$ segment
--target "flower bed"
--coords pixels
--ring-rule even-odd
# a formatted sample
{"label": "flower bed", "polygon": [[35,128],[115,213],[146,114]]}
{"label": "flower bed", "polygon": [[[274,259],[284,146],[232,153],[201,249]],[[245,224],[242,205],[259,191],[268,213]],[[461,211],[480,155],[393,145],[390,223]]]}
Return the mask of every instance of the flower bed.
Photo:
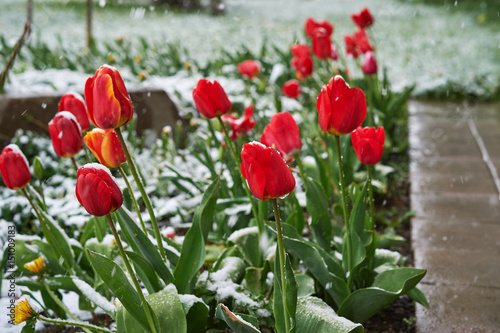
{"label": "flower bed", "polygon": [[[404,294],[427,306],[425,297],[416,286],[426,271],[401,265],[401,254],[388,248],[402,241],[390,228],[383,230],[375,226],[387,214],[375,210],[375,197],[386,197],[403,166],[405,148],[405,103],[412,89],[395,95],[383,74],[379,80],[375,52],[367,30],[375,21],[367,9],[352,17],[358,27],[353,36],[345,36],[346,54],[357,59],[362,78],[350,75],[339,47],[332,39],[334,26],[308,18],[305,24],[306,43],[291,46],[290,52],[277,52],[273,60],[244,52],[233,57],[233,65],[220,66],[221,72],[211,74],[211,80],[196,76],[188,90],[177,93],[179,111],[192,124],[185,142],[181,144],[182,126],[165,127],[160,138],[147,148],[134,131],[134,108],[118,69],[104,65],[85,82],[85,100],[76,94],[62,96],[59,111],[49,124],[52,149],[48,139],[21,133],[1,152],[0,167],[6,187],[21,191],[28,202],[2,190],[2,217],[17,224],[15,271],[9,271],[30,298],[17,301],[14,323],[26,322],[24,331],[33,331],[36,320],[82,327],[85,331],[152,332],[222,332],[229,328],[236,332],[276,331],[281,332],[362,332],[364,322]],[[90,323],[75,315],[76,308],[61,301],[66,290],[78,297],[78,308],[95,316],[106,313],[107,319]],[[96,128],[86,132],[87,116]],[[82,153],[82,131],[88,151]],[[36,179],[31,180],[30,164]],[[7,250],[4,263],[10,261]]]}

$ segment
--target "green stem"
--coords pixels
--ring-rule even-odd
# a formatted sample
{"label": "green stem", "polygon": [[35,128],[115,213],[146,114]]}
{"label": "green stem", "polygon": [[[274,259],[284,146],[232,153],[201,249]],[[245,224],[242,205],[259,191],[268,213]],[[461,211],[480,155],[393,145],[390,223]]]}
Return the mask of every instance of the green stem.
{"label": "green stem", "polygon": [[156,218],[151,203],[147,194],[140,178],[134,162],[130,154],[125,141],[121,132],[120,128],[116,128],[115,131],[116,132],[122,147],[127,160],[130,167],[131,172],[135,180],[151,219],[152,226],[157,240],[159,250],[163,260],[167,260],[163,246],[163,241],[161,236]]}
{"label": "green stem", "polygon": [[281,277],[282,287],[281,293],[282,292],[283,303],[285,311],[285,322],[286,332],[290,332],[290,324],[288,318],[287,304],[286,297],[286,289],[285,268],[286,270],[285,259],[283,241],[282,229],[279,212],[279,208],[277,203],[277,199],[273,198],[272,200],[277,232],[278,238],[278,244],[279,260]]}
{"label": "green stem", "polygon": [[216,136],[211,119],[209,119],[207,118],[208,127],[212,137],[212,144],[214,147],[218,147],[220,144]]}
{"label": "green stem", "polygon": [[121,175],[125,182],[129,192],[132,201],[136,211],[138,215],[139,220],[141,224],[141,226],[145,234],[148,235],[147,230],[142,218],[140,210],[134,195],[133,190],[122,167],[120,166],[117,167]]}
{"label": "green stem", "polygon": [[376,242],[377,240],[375,228],[375,218],[374,207],[373,188],[372,183],[373,179],[372,172],[373,167],[372,165],[368,165],[368,182],[369,196],[370,218],[370,229],[372,232],[372,244],[371,246],[374,252],[376,249]]}
{"label": "green stem", "polygon": [[366,80],[368,84],[369,102],[369,109],[368,111],[369,115],[367,118],[371,122],[367,125],[369,126],[375,126],[375,119],[373,102],[374,100],[374,76],[371,76],[365,75]]}
{"label": "green stem", "polygon": [[87,332],[95,331],[100,332],[108,333],[116,331],[114,331],[101,327],[83,322],[76,320],[77,321],[62,320],[49,318],[40,314],[36,317],[40,320],[45,322],[63,325],[67,325],[71,326],[80,327],[86,331]]}
{"label": "green stem", "polygon": [[76,172],[78,172],[78,166],[74,158],[75,157],[71,157],[72,164]]}
{"label": "green stem", "polygon": [[83,148],[86,158],[87,163],[91,163],[91,160],[90,155],[88,150],[88,146],[87,148],[86,144],[84,144]]}
{"label": "green stem", "polygon": [[39,179],[39,193],[42,199],[43,204],[44,206],[44,210],[47,211],[46,204],[45,195],[44,197],[43,183],[42,179]]}
{"label": "green stem", "polygon": [[[258,228],[259,234],[259,240],[264,231],[264,226],[263,222],[259,217],[252,195],[248,187],[246,180],[240,171],[238,171],[239,176],[240,175],[243,186],[251,204],[253,215],[256,220]],[[237,168],[239,168],[241,164],[241,160],[236,153],[232,142],[229,136],[229,132],[225,125],[220,116],[217,116],[218,119],[221,125],[224,130],[224,134],[226,145],[230,150]]]}
{"label": "green stem", "polygon": [[[64,304],[52,291],[44,279],[42,282],[46,290],[50,296],[55,302],[58,306],[62,308],[73,320],[78,321],[80,320],[64,305]],[[82,327],[83,328],[85,332],[90,333],[92,332],[89,329]]]}
{"label": "green stem", "polygon": [[343,213],[346,227],[347,237],[348,244],[347,259],[349,275],[348,282],[349,288],[351,287],[352,279],[352,249],[351,230],[350,225],[348,208],[347,201],[347,194],[345,188],[345,184],[344,177],[342,156],[340,142],[340,137],[337,135],[335,135],[336,148],[339,168],[339,180],[341,188],[341,193],[343,209]]}
{"label": "green stem", "polygon": [[294,155],[296,161],[299,169],[300,176],[301,176],[304,188],[304,189],[307,193],[306,177],[305,170],[299,153],[295,154],[297,155]]}
{"label": "green stem", "polygon": [[154,323],[150,310],[141,288],[134,272],[131,266],[120,239],[115,227],[115,226],[110,214],[106,215],[111,229],[114,237],[118,246],[120,253],[126,268],[137,291],[146,314],[147,319],[153,333],[157,333]]}

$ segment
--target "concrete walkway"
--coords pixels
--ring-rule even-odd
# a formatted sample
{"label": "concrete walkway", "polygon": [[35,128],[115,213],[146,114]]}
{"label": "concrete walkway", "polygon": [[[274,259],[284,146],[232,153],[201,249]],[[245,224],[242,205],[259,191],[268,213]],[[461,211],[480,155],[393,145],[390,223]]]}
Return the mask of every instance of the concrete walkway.
{"label": "concrete walkway", "polygon": [[416,213],[412,223],[412,237],[416,267],[429,269],[419,288],[427,295],[431,309],[417,305],[417,329],[418,333],[500,332],[500,181],[498,177],[500,170],[500,104],[487,104],[471,105],[436,102],[427,103],[412,101],[410,107],[411,200],[412,208]]}

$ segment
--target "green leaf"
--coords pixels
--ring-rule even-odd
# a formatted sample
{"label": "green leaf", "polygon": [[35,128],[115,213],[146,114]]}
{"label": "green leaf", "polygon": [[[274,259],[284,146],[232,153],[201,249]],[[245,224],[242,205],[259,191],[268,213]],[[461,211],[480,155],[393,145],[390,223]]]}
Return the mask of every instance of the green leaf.
{"label": "green leaf", "polygon": [[144,259],[148,261],[160,277],[165,283],[167,285],[173,282],[174,278],[172,273],[161,257],[157,248],[151,241],[149,238],[136,223],[130,215],[130,212],[123,207],[119,208],[115,213],[115,215],[121,227],[121,229],[128,243],[136,253],[141,254]]}
{"label": "green leaf", "polygon": [[257,328],[248,322],[244,320],[239,316],[230,311],[224,304],[220,303],[216,310],[216,318],[223,320],[235,333],[252,333],[261,332]]}
{"label": "green leaf", "polygon": [[421,279],[425,276],[426,270],[419,269],[408,267],[405,267],[383,272],[376,277],[372,286],[367,288],[359,289],[352,293],[342,304],[338,311],[338,314],[358,323],[364,322],[376,313],[394,301],[401,295],[406,293],[416,286]]}
{"label": "green leaf", "polygon": [[26,323],[24,327],[22,328],[21,333],[35,333],[35,328],[34,323],[32,324],[30,323]]}
{"label": "green leaf", "polygon": [[330,218],[328,207],[328,202],[322,189],[321,190],[321,185],[314,180],[308,177],[305,180],[307,201],[306,205],[308,211],[311,216],[311,228],[315,238],[323,249],[328,250],[330,249],[330,244],[333,238],[331,216]]}
{"label": "green leaf", "polygon": [[421,304],[425,307],[429,309],[431,307],[430,306],[426,298],[426,297],[422,291],[416,287],[415,287],[408,292],[407,291],[408,296],[409,296],[415,301]]}
{"label": "green leaf", "polygon": [[246,228],[240,229],[232,233],[228,238],[229,245],[235,244],[248,262],[249,262],[251,266],[257,267],[261,267],[262,258],[260,248],[259,232],[257,227],[248,227]]}
{"label": "green leaf", "polygon": [[[151,312],[157,316],[160,328],[157,333],[183,333],[187,332],[187,326],[186,319],[183,307],[173,283],[161,291],[147,296],[146,299],[150,306]],[[147,332],[138,322],[133,314],[130,310],[123,306],[118,306],[117,313],[117,332],[124,333],[142,333]]]}
{"label": "green leaf", "polygon": [[203,300],[193,295],[187,294],[189,295],[179,295],[179,297],[183,307],[185,313],[187,325],[187,333],[195,333],[204,332],[205,327],[206,327],[209,315],[209,308],[203,301]]}
{"label": "green leaf", "polygon": [[300,297],[297,304],[297,332],[304,333],[362,333],[364,330],[362,325],[354,323],[336,314],[334,310],[320,299],[312,296]]}
{"label": "green leaf", "polygon": [[122,269],[113,261],[95,252],[89,251],[90,258],[93,267],[114,295],[119,299],[122,304],[142,326],[144,328],[149,332],[150,328],[142,302],[137,292],[131,284]]}
{"label": "green leaf", "polygon": [[315,292],[315,288],[314,279],[308,275],[301,273],[296,273],[295,277],[296,277],[298,289],[297,290],[297,296],[299,297],[303,297],[313,295]]}
{"label": "green leaf", "polygon": [[52,247],[59,262],[64,268],[71,271],[75,263],[74,255],[70,245],[69,244],[69,238],[65,233],[53,219],[44,210],[39,210],[40,212],[41,219],[40,223],[42,227],[43,232],[49,243]]}
{"label": "green leaf", "polygon": [[193,219],[193,223],[191,227],[188,231],[185,237],[178,262],[174,272],[174,276],[175,284],[181,293],[191,293],[192,280],[205,261],[205,240],[212,223],[213,216],[216,206],[220,184],[220,178],[217,178],[207,189],[204,194],[200,205],[196,210]]}
{"label": "green leaf", "polygon": [[[274,278],[274,291],[273,306],[277,331],[287,333],[295,332],[295,318],[297,298],[297,283],[294,272],[289,260],[288,254],[285,253],[285,284],[286,304],[284,301],[282,293],[281,266],[278,259],[279,259],[278,248],[276,249]],[[289,324],[289,331],[286,330],[286,320]]]}
{"label": "green leaf", "polygon": [[131,259],[134,265],[137,274],[144,285],[150,294],[152,293],[161,291],[165,286],[158,277],[154,269],[146,259],[134,252],[130,251],[126,251],[127,256]]}

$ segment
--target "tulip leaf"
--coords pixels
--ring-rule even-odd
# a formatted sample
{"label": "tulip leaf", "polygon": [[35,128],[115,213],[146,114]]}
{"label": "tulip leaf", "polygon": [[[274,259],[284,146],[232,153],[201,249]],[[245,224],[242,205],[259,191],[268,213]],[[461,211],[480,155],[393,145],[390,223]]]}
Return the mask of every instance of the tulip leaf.
{"label": "tulip leaf", "polygon": [[[345,275],[343,269],[330,255],[319,246],[311,242],[300,239],[294,227],[283,223],[283,240],[286,247],[301,260],[303,264],[311,273],[314,277],[333,299],[339,307],[350,292],[345,281]],[[268,223],[270,230],[276,233],[276,228],[274,223]]]}
{"label": "tulip leaf", "polygon": [[125,236],[127,242],[137,254],[141,254],[143,258],[149,262],[158,275],[165,283],[167,285],[173,282],[174,278],[172,273],[161,257],[158,250],[148,237],[137,224],[130,215],[130,212],[123,207],[114,212],[121,227],[121,230]]}
{"label": "tulip leaf", "polygon": [[262,259],[261,255],[261,251],[256,249],[260,249],[259,233],[257,227],[247,227],[236,231],[228,237],[228,241],[229,245],[235,244],[248,262],[254,267],[260,267]]}
{"label": "tulip leaf", "polygon": [[216,318],[223,320],[235,333],[253,333],[260,332],[256,327],[244,319],[240,316],[230,311],[224,304],[220,303],[217,307],[216,312]]}
{"label": "tulip leaf", "polygon": [[332,332],[339,333],[362,333],[364,330],[362,325],[350,321],[336,314],[334,310],[327,304],[317,297],[310,296],[306,297],[299,297],[297,304],[297,332],[306,333],[328,333]]}
{"label": "tulip leaf", "polygon": [[338,310],[338,314],[347,318],[355,322],[362,323],[394,301],[400,296],[412,290],[425,275],[427,270],[418,269],[409,267],[404,267],[382,272],[376,277],[372,286],[367,288],[359,289],[354,292],[347,297]]}
{"label": "tulip leaf", "polygon": [[186,294],[191,292],[192,281],[198,271],[203,265],[205,258],[205,242],[209,229],[212,224],[218,196],[220,184],[220,178],[217,178],[207,189],[204,194],[200,205],[195,211],[192,225],[185,236],[179,259],[176,267],[174,271],[174,278],[175,284],[179,291]]}
{"label": "tulip leaf", "polygon": [[[173,283],[164,288],[162,291],[146,296],[146,299],[150,306],[151,312],[156,315],[160,329],[156,332],[161,333],[183,333],[187,332],[187,323],[183,307]],[[124,333],[142,333],[149,332],[149,330],[145,330],[139,323],[137,319],[129,309],[123,306],[118,306],[117,313],[117,332]]]}
{"label": "tulip leaf", "polygon": [[190,294],[186,295],[179,295],[179,298],[182,304],[186,318],[187,326],[187,333],[194,333],[203,332],[207,324],[208,319],[209,315],[209,308],[206,304],[202,299]]}
{"label": "tulip leaf", "polygon": [[131,284],[122,269],[116,263],[104,256],[95,252],[89,251],[89,256],[93,267],[97,273],[102,279],[106,285],[111,291],[120,301],[124,307],[125,307],[147,332],[150,328],[142,302],[137,292]]}
{"label": "tulip leaf", "polygon": [[421,290],[416,287],[412,288],[407,294],[415,301],[421,304],[425,307],[429,309],[431,307],[430,306],[424,294]]}
{"label": "tulip leaf", "polygon": [[331,219],[328,208],[328,202],[322,189],[320,184],[316,181],[310,178],[306,177],[305,181],[307,202],[307,209],[311,217],[311,228],[315,238],[320,246],[327,251],[330,249],[330,244],[333,238],[332,225]]}
{"label": "tulip leaf", "polygon": [[127,256],[131,259],[134,265],[135,270],[141,281],[144,285],[150,294],[162,290],[165,286],[158,277],[154,269],[147,260],[140,255],[134,252],[130,251],[126,251]]}
{"label": "tulip leaf", "polygon": [[[281,268],[279,261],[278,249],[276,249],[274,279],[274,293],[273,306],[276,325],[276,330],[280,333],[282,332],[287,333],[295,332],[295,321],[297,297],[297,283],[293,269],[291,266],[289,258],[287,253],[285,253],[285,286],[286,302],[284,302],[282,291]],[[285,321],[289,321],[289,331],[286,330]]]}
{"label": "tulip leaf", "polygon": [[295,278],[296,276],[297,284],[297,295],[298,297],[302,297],[309,296],[315,294],[315,286],[314,279],[308,275],[301,273],[296,273]]}
{"label": "tulip leaf", "polygon": [[39,210],[41,219],[40,222],[43,232],[49,243],[53,248],[56,256],[60,265],[66,269],[71,271],[74,266],[75,262],[73,251],[69,243],[69,238],[56,222],[43,210]]}

